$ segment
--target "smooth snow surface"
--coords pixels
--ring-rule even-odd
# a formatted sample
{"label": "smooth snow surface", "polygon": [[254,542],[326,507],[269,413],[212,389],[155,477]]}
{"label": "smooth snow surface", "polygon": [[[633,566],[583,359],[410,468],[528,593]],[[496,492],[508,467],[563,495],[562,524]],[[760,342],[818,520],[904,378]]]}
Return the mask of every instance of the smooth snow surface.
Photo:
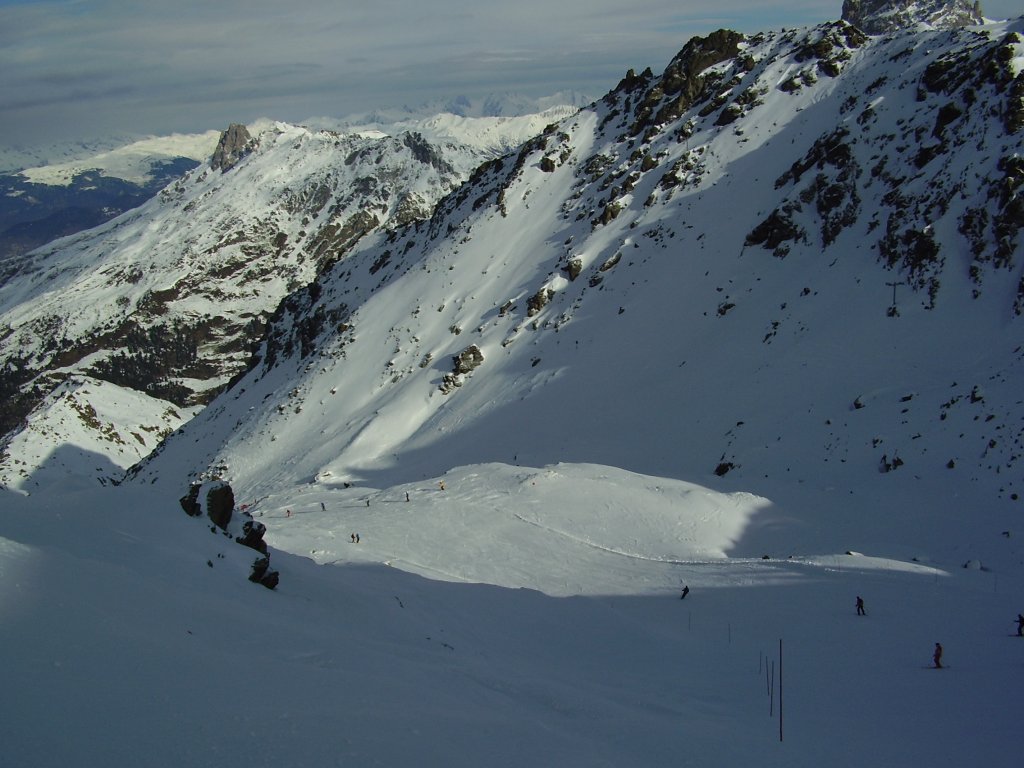
{"label": "smooth snow surface", "polygon": [[[693,486],[592,465],[561,465],[544,468],[482,465],[455,469],[442,477],[385,489],[335,488],[324,482],[250,503],[256,518],[274,526],[273,542],[298,554],[271,553],[283,580],[273,593],[245,580],[254,553],[211,531],[207,520],[187,518],[175,501],[124,488],[56,498],[5,496],[0,525],[0,648],[6,661],[0,723],[3,765],[264,766],[283,765],[558,766],[762,765],[767,766],[1015,766],[1024,640],[1011,635],[1022,587],[1019,544],[993,532],[993,569],[964,569],[954,562],[922,564],[844,553],[769,560],[723,557],[722,546],[761,514],[764,499],[718,494]],[[947,670],[928,670],[935,641],[944,644]],[[854,597],[866,600],[867,617],[855,616]],[[779,741],[779,687],[784,733]]]}

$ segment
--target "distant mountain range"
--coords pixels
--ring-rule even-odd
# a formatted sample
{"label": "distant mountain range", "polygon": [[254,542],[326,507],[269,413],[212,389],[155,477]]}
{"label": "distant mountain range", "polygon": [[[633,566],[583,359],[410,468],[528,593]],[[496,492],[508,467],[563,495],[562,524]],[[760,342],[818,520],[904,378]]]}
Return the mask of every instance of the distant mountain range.
{"label": "distant mountain range", "polygon": [[[0,147],[0,258],[18,256],[61,237],[99,225],[145,202],[176,178],[209,159],[221,132],[213,130],[204,133],[142,138],[124,136],[78,143],[69,143],[26,150]],[[436,126],[439,118],[494,118],[497,124],[508,118],[542,112],[553,107],[580,106],[592,100],[576,92],[538,99],[510,93],[475,99],[462,97],[346,118],[309,118],[305,126],[349,133],[371,129],[393,134],[402,130],[423,130],[418,126],[430,118]],[[508,135],[504,149],[510,149],[523,138],[514,132]],[[261,120],[248,127],[256,133],[271,125],[273,121]],[[500,126],[491,134],[504,135]]]}
{"label": "distant mountain range", "polygon": [[[89,151],[85,156],[17,169],[0,174],[0,259],[20,256],[57,238],[97,226],[143,203],[172,181],[208,158],[217,141],[218,131],[193,136],[175,136],[134,141],[98,152]],[[64,147],[64,154],[73,154],[70,148]]]}

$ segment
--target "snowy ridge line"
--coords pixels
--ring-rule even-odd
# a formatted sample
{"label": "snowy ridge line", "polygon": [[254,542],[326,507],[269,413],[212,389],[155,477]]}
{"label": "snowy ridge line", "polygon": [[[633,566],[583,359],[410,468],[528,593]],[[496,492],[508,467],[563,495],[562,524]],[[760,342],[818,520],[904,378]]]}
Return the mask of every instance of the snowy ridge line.
{"label": "snowy ridge line", "polygon": [[[391,558],[382,562],[382,564],[388,567],[396,567],[395,564],[400,563],[410,566],[412,570],[401,568],[399,570],[405,570],[412,573],[416,573],[421,575],[431,573],[439,574],[447,580],[463,583],[479,583],[479,582],[461,575],[450,572],[434,566],[430,566],[412,561],[402,558]],[[351,564],[352,560],[339,560],[331,562],[333,564]]]}

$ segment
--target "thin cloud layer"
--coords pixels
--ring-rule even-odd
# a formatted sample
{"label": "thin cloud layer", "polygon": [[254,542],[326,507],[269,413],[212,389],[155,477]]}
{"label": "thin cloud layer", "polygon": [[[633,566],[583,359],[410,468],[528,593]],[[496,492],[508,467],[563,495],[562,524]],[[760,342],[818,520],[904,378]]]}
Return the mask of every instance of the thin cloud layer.
{"label": "thin cloud layer", "polygon": [[[296,121],[312,115],[341,116],[384,106],[415,105],[433,99],[515,92],[537,97],[568,89],[600,96],[630,68],[660,70],[691,36],[724,27],[747,31],[820,22],[841,16],[841,0],[755,4],[745,0],[639,0],[625,5],[617,0],[529,0],[491,5],[465,0],[375,0],[371,3],[329,0],[224,0],[218,4],[189,0],[0,0],[0,145],[26,145],[114,132],[157,133],[204,130],[263,116]],[[998,3],[985,3],[993,16]]]}

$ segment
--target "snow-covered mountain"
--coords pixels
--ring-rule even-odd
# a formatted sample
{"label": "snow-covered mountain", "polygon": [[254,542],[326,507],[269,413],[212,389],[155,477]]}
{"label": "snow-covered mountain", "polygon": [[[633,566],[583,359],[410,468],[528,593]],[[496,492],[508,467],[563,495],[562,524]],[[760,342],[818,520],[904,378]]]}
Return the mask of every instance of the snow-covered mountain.
{"label": "snow-covered mountain", "polygon": [[[423,223],[373,237],[279,307],[259,354],[261,362],[136,474],[147,482],[218,472],[251,497],[307,481],[373,483],[439,475],[452,466],[490,461],[542,465],[578,460],[749,491],[791,504],[842,490],[829,528],[840,542],[864,521],[854,511],[924,483],[947,483],[967,506],[998,516],[1018,509],[1024,412],[1020,397],[1024,295],[1020,254],[1021,46],[1018,22],[979,29],[923,30],[872,39],[844,22],[746,37],[727,31],[690,41],[661,75],[629,73],[602,101],[557,124],[514,154],[483,165]],[[959,524],[958,509],[921,511]]]}
{"label": "snow-covered mountain", "polygon": [[[390,135],[378,131],[343,134],[282,124],[268,124],[254,137],[242,125],[225,132],[209,161],[165,188],[156,198],[100,227],[56,241],[25,256],[0,260],[0,345],[3,430],[24,429],[53,407],[47,398],[69,375],[96,378],[154,397],[153,414],[184,413],[205,402],[248,366],[252,349],[283,296],[306,285],[368,232],[392,228],[429,216],[436,201],[457,187],[482,160],[536,132],[568,111],[556,108],[552,112],[513,118],[437,118],[423,123],[434,142],[402,125]],[[123,459],[118,446],[135,427],[115,421],[103,424],[101,434],[79,440],[74,434],[48,428],[49,442],[87,445],[113,435],[112,452]],[[11,453],[24,442],[9,437],[0,465],[4,483],[19,483],[37,468],[26,456]],[[154,433],[167,427],[162,417],[152,424]],[[118,472],[130,465],[115,460]],[[28,454],[45,456],[38,448]]]}
{"label": "snow-covered mountain", "polygon": [[[56,460],[26,471],[23,496],[0,489],[0,650],[11,663],[0,707],[0,750],[11,765],[368,765],[477,766],[846,765],[1013,766],[1019,761],[1016,673],[1023,641],[1014,635],[1024,579],[1020,534],[1020,454],[1024,437],[1020,160],[1024,130],[1024,19],[969,29],[915,26],[874,38],[843,22],[749,36],[725,31],[690,41],[662,74],[631,72],[598,103],[558,122],[515,152],[483,163],[423,221],[370,233],[276,306],[254,365],[117,486],[84,490],[70,477],[80,457],[104,463],[102,453],[55,447]],[[322,140],[317,132],[287,126],[257,142],[235,129],[197,187],[249,173],[254,205],[276,177],[255,175],[263,152],[273,152],[282,177]],[[69,376],[77,410],[47,399],[49,424],[149,413],[153,403],[121,401],[107,384]],[[187,211],[195,219],[217,200],[215,190]],[[280,583],[264,579],[263,541]]]}
{"label": "snow-covered mountain", "polygon": [[[14,258],[57,239],[101,224],[145,202],[178,177],[209,159],[219,140],[220,130],[201,133],[140,138],[112,137],[105,141],[42,148],[30,154],[0,148],[0,209],[0,258]],[[506,153],[538,133],[545,124],[574,112],[576,107],[592,100],[571,92],[540,99],[530,99],[514,94],[497,95],[474,101],[463,97],[447,101],[347,118],[310,118],[303,126],[348,134],[376,132],[392,136],[404,132],[417,132],[434,143],[456,141],[489,153]],[[273,128],[275,121],[260,119],[247,126],[249,133],[256,134]]]}

